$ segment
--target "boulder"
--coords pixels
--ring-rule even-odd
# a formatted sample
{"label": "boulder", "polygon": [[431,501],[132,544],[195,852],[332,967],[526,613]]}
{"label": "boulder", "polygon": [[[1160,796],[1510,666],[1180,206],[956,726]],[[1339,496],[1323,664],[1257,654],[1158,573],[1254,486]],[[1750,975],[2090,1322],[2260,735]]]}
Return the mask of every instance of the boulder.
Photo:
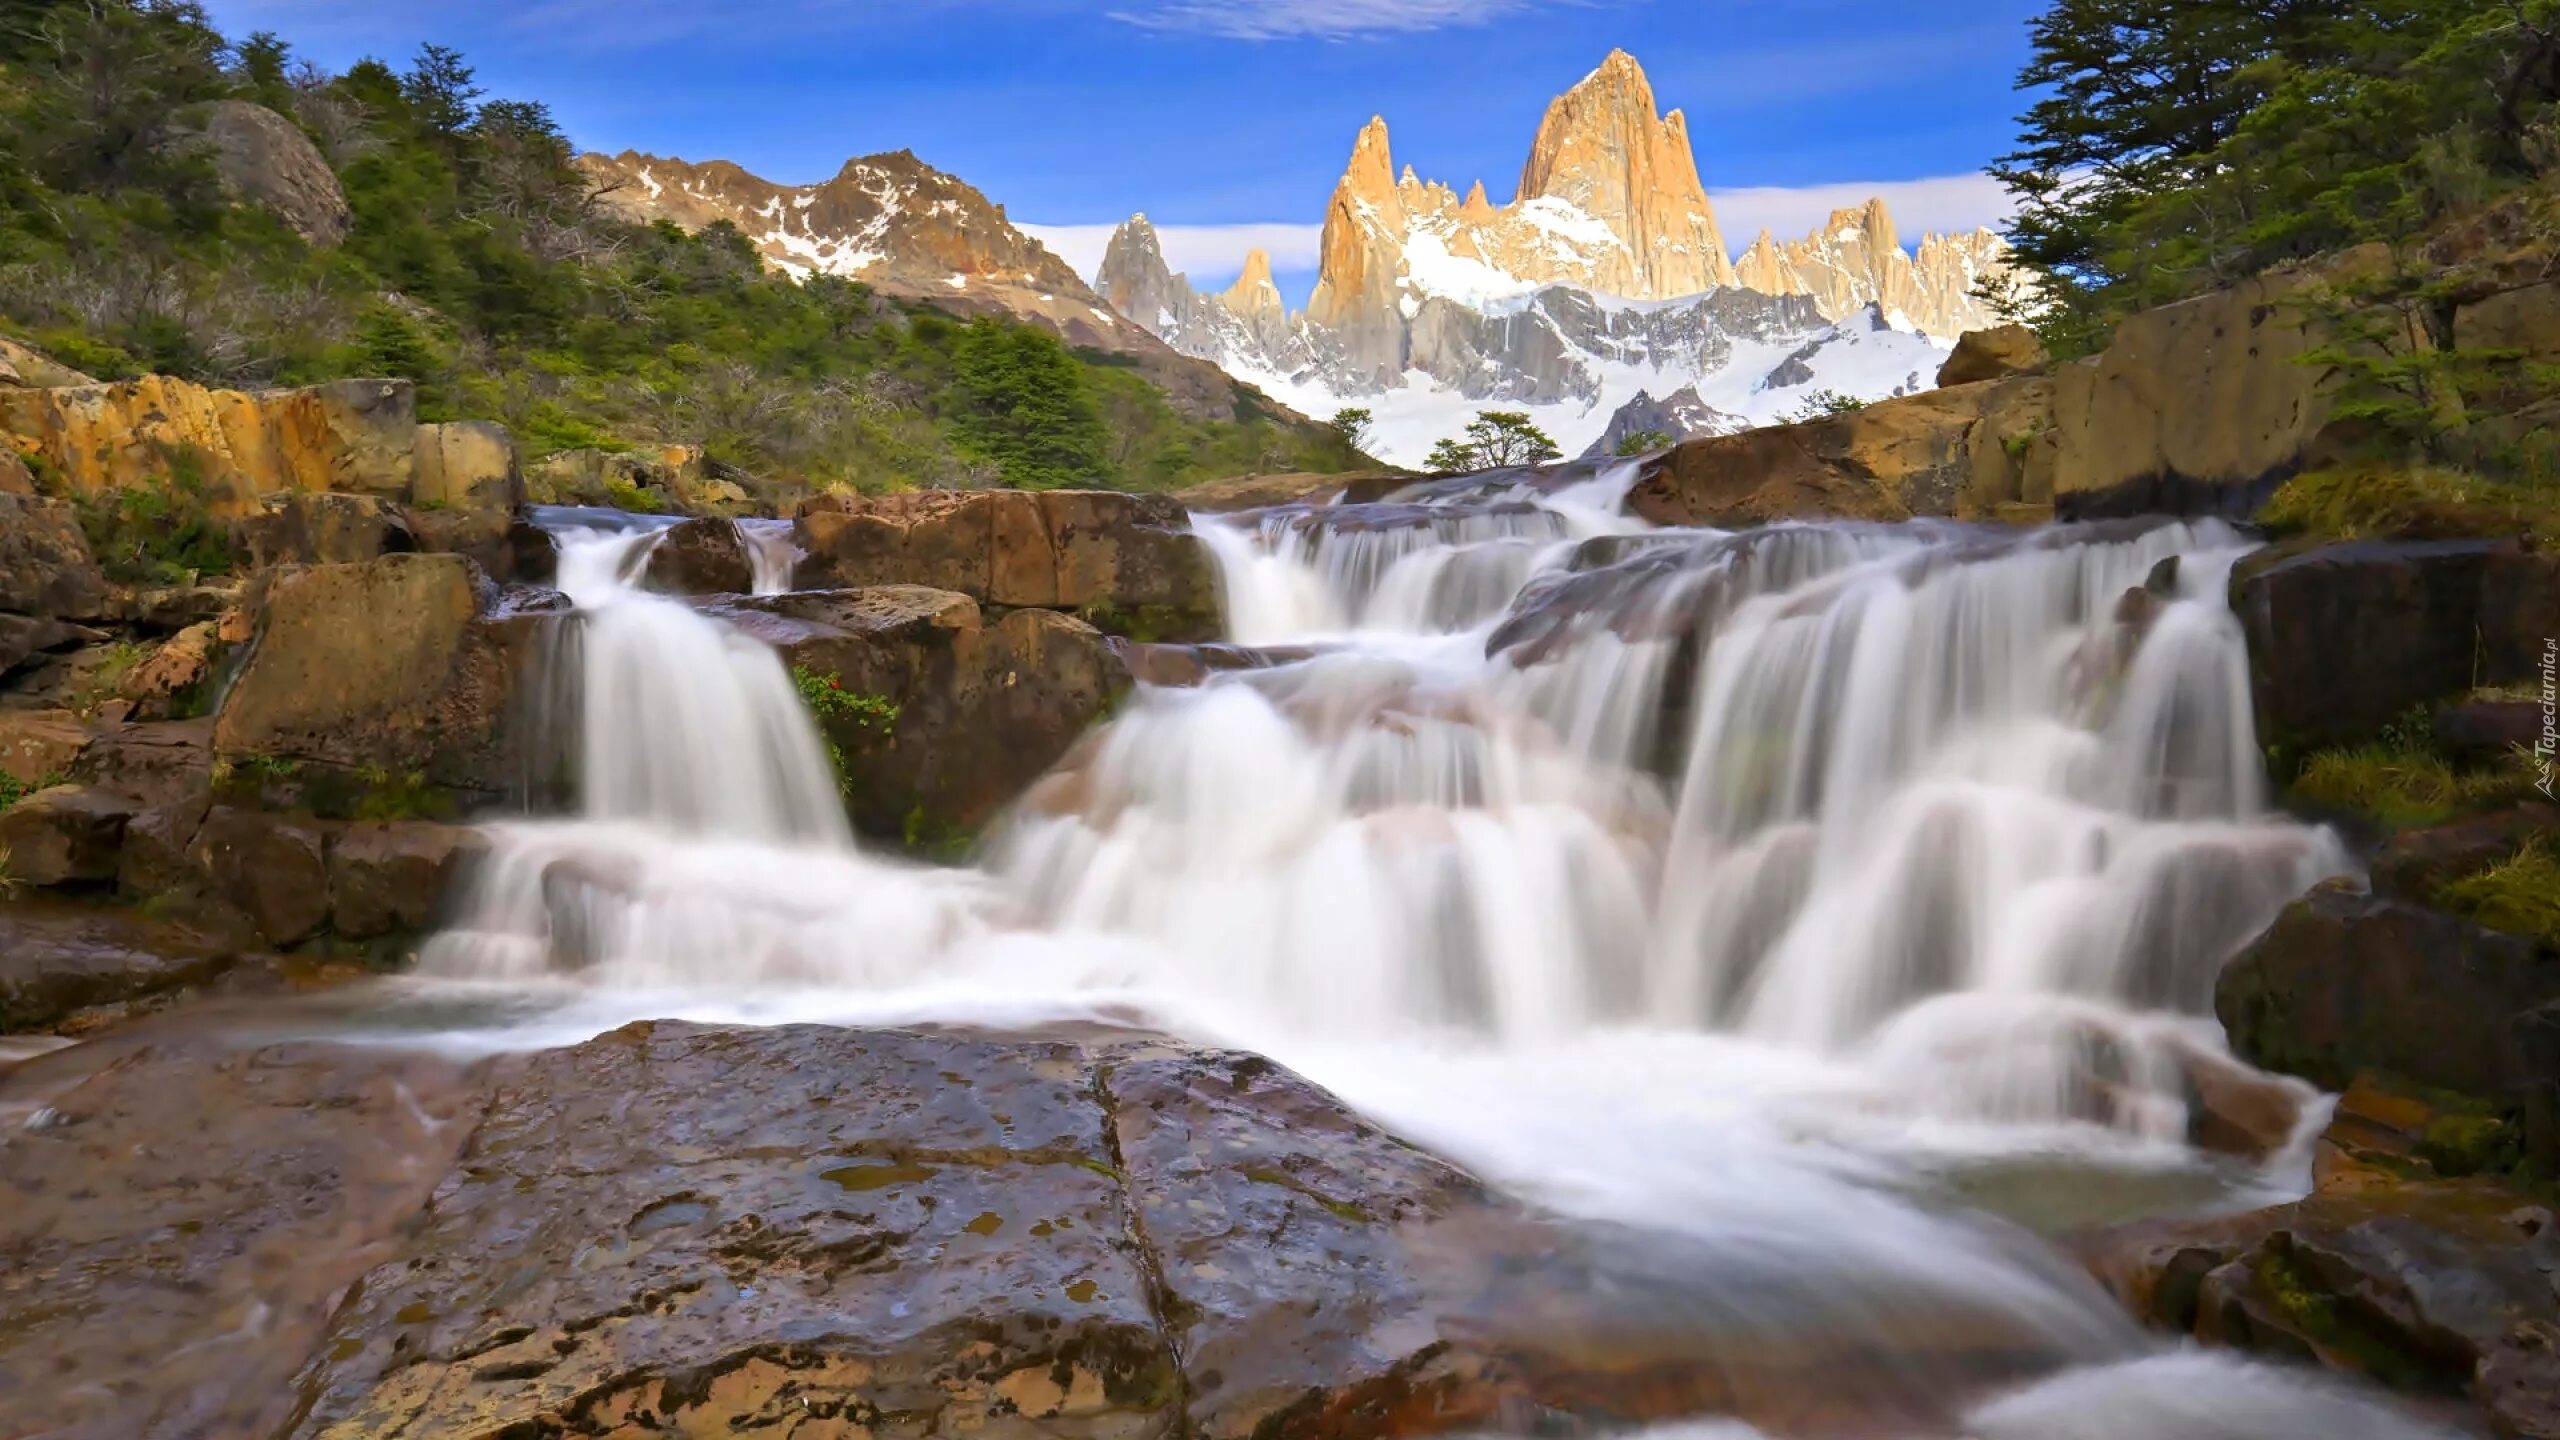
{"label": "boulder", "polygon": [[0,493],[0,610],[37,619],[96,620],[107,614],[110,592],[71,507],[58,501]]}
{"label": "boulder", "polygon": [[2291,1362],[2314,1362],[2444,1406],[2447,1395],[2468,1399],[2488,1433],[2520,1440],[2560,1438],[2560,1334],[2560,1225],[2549,1206],[2491,1179],[2401,1181],[2396,1175],[2324,1167],[2321,1189],[2299,1203],[2216,1220],[2153,1223],[2086,1238],[2080,1243],[2094,1271],[2145,1322],[2201,1341]]}
{"label": "boulder", "polygon": [[1650,462],[1627,500],[1631,512],[1656,523],[1732,528],[1791,518],[1831,517],[1887,521],[1985,511],[1998,501],[2052,496],[2052,481],[2031,445],[2041,433],[2049,380],[2027,376],[1998,384],[1929,391],[1810,421],[1686,441]]}
{"label": "boulder", "polygon": [[502,584],[550,585],[557,576],[557,547],[549,534],[519,514],[486,510],[419,510],[408,516],[420,552],[464,555],[490,578]]}
{"label": "boulder", "polygon": [[333,493],[285,494],[267,499],[260,512],[235,525],[235,537],[253,567],[356,564],[388,554],[411,552],[419,548],[407,514],[395,503],[377,496]]}
{"label": "boulder", "polygon": [[422,507],[509,511],[524,502],[525,490],[514,442],[506,427],[493,421],[465,421],[419,425],[415,441],[414,475],[409,494],[413,503]]}
{"label": "boulder", "polygon": [[677,513],[689,510],[689,497],[706,497],[713,487],[699,446],[672,446],[644,453],[590,449],[559,452],[536,464],[527,475],[527,497],[535,503],[635,508],[654,513]]}
{"label": "boulder", "polygon": [[0,773],[24,787],[66,775],[91,742],[88,727],[68,710],[0,710]]}
{"label": "boulder", "polygon": [[823,496],[803,506],[794,533],[803,555],[797,582],[801,588],[911,585],[954,591],[989,604],[1073,610],[1103,629],[1145,640],[1202,641],[1216,638],[1219,628],[1215,574],[1206,552],[1179,506],[1164,497],[1078,491],[916,492],[882,497]]}
{"label": "boulder", "polygon": [[2459,702],[2436,711],[2431,728],[2436,743],[2455,757],[2477,763],[2502,761],[2517,749],[2531,751],[2542,739],[2543,710],[2538,699],[2516,700],[2479,700]]}
{"label": "boulder", "polygon": [[534,642],[561,602],[544,591],[515,606],[460,555],[392,555],[358,565],[325,565],[278,576],[269,588],[252,654],[225,697],[212,739],[221,757],[270,756],[358,771],[415,772],[434,785],[466,792],[465,799],[495,798],[520,786],[527,772],[509,724],[511,706]]}
{"label": "boulder", "polygon": [[327,861],[332,930],[341,938],[358,939],[423,933],[433,927],[466,862],[483,847],[478,833],[468,828],[429,822],[358,822],[340,831],[329,846]]}
{"label": "boulder", "polygon": [[661,593],[686,596],[743,595],[753,590],[753,564],[735,522],[722,519],[695,519],[677,525],[658,538],[648,552],[641,579],[644,587]]}
{"label": "boulder", "polygon": [[1071,617],[1042,609],[992,614],[964,595],[913,586],[725,599],[706,611],[774,647],[786,663],[858,695],[875,696],[897,707],[896,720],[885,726],[857,716],[818,717],[842,758],[850,814],[861,833],[885,840],[959,836],[972,831],[1054,765],[1127,686],[1126,674],[1099,631]]}
{"label": "boulder", "polygon": [[[218,932],[187,924],[147,918],[131,911],[23,899],[0,906],[0,1032],[47,1029],[86,1008],[126,1002],[210,983],[238,960],[238,949]],[[10,1296],[9,1279],[0,1279],[0,1297]]]}
{"label": "boulder", "polygon": [[2048,363],[2049,357],[2039,337],[2026,326],[2013,324],[1964,333],[1937,373],[1935,383],[1942,388],[2005,378],[2015,374],[2037,370]]}
{"label": "boulder", "polygon": [[173,636],[129,674],[120,688],[120,695],[133,703],[135,719],[167,720],[197,702],[212,681],[220,649],[216,624],[209,621],[192,625]]}
{"label": "boulder", "polygon": [[2529,802],[2431,827],[2393,833],[2370,861],[2371,888],[2378,894],[2424,906],[2435,903],[2439,891],[2450,882],[2507,860],[2528,840],[2538,835],[2560,836],[2560,806]]}
{"label": "boulder", "polygon": [[315,936],[327,923],[330,911],[330,874],[325,861],[326,835],[313,823],[231,806],[215,806],[207,813],[192,844],[192,860],[209,879],[214,894],[238,909],[271,945],[288,946]]}
{"label": "boulder", "polygon": [[[2233,571],[2231,599],[2247,637],[2260,740],[2271,747],[2294,751],[2365,740],[2415,706],[2470,690],[2477,682],[2484,589],[2494,563],[2524,554],[2514,539],[2416,542],[2361,542],[2276,548],[2247,558]],[[2527,657],[2506,656],[2502,669]]]}
{"label": "boulder", "polygon": [[316,145],[294,122],[266,107],[247,101],[226,99],[206,103],[174,128],[171,144],[207,151],[226,190],[246,200],[266,207],[314,245],[331,246],[345,239],[352,225],[351,209],[338,179]]}
{"label": "boulder", "polygon": [[6,875],[12,883],[44,887],[101,883],[115,879],[118,850],[126,822],[137,806],[131,798],[81,785],[62,784],[28,795],[0,812],[0,853],[6,853]]}
{"label": "boulder", "polygon": [[0,337],[0,388],[47,388],[97,385],[97,379],[59,362],[37,350],[5,337]]}
{"label": "boulder", "polygon": [[2072,519],[2160,511],[2248,514],[2285,478],[2326,458],[2332,406],[2321,368],[2301,361],[2325,339],[2293,296],[2376,258],[2356,253],[2320,270],[2267,276],[2188,301],[2138,313],[2121,322],[2105,351],[2054,369],[2051,427],[2056,453],[2056,505]]}
{"label": "boulder", "polygon": [[138,903],[166,905],[194,901],[206,893],[208,877],[199,864],[196,843],[211,804],[210,787],[205,787],[143,805],[127,820],[118,857],[116,880],[119,894]]}
{"label": "boulder", "polygon": [[2300,1075],[2328,1088],[2342,1087],[2359,1071],[2380,1068],[2447,1090],[2504,1100],[2547,1083],[2517,1027],[2518,1016],[2560,998],[2560,958],[2527,938],[2485,929],[2457,917],[2331,882],[2288,907],[2271,927],[2230,961],[2218,979],[2215,1007],[2237,1055],[2261,1067]]}
{"label": "boulder", "polygon": [[413,477],[416,422],[415,388],[406,380],[347,380],[296,389],[252,393],[213,389],[161,374],[128,381],[62,388],[0,390],[0,430],[42,461],[53,482],[70,495],[167,484],[172,451],[188,452],[200,467],[212,509],[230,517],[255,515],[264,497],[295,491],[337,491],[397,498],[406,493]]}

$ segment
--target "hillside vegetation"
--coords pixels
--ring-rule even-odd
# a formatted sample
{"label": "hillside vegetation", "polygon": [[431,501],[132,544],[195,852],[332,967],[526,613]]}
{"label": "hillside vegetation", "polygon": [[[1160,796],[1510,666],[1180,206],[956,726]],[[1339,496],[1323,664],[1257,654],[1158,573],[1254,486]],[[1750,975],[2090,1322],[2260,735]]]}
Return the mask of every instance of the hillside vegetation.
{"label": "hillside vegetation", "polygon": [[2020,82],[2041,89],[2000,172],[2022,205],[2009,236],[2040,285],[2012,298],[2058,356],[2088,353],[2127,315],[2291,268],[2309,278],[2285,298],[2327,337],[2304,361],[2322,369],[2350,447],[2281,492],[2265,516],[2279,527],[2326,535],[2560,532],[2560,450],[2547,419],[2560,390],[2551,285],[2560,264],[2560,0],[2056,0],[2032,26],[2033,57]]}
{"label": "hillside vegetation", "polygon": [[[541,102],[486,97],[460,55],[430,46],[403,69],[370,59],[336,75],[300,60],[272,33],[227,40],[191,2],[0,4],[0,324],[103,379],[156,371],[240,389],[387,374],[417,381],[424,419],[495,418],[510,426],[530,459],[565,449],[700,442],[715,462],[798,486],[1082,485],[1157,490],[1246,471],[1338,468],[1354,460],[1311,428],[1260,415],[1232,423],[1188,420],[1138,374],[1025,325],[890,303],[843,278],[794,281],[767,270],[734,228],[636,227],[601,215],[570,161],[573,149]],[[210,105],[245,100],[282,114],[313,141],[344,189],[352,220],[340,244],[313,243],[265,207],[237,202],[192,131]]]}

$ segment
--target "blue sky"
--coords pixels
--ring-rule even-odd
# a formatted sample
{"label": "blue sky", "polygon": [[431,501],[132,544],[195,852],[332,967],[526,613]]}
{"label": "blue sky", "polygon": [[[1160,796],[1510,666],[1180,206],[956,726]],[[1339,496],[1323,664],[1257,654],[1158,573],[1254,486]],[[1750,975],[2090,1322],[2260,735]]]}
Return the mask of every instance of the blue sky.
{"label": "blue sky", "polygon": [[1882,189],[1907,233],[1997,218],[1997,190],[1974,177],[2012,139],[2026,22],[2041,0],[1184,0],[788,0],[722,5],[659,0],[465,0],[396,6],[335,0],[214,0],[210,9],[228,32],[270,28],[333,69],[368,54],[401,61],[427,40],[461,48],[493,94],[548,101],[575,142],[590,148],[731,159],[777,182],[821,180],[852,155],[904,148],[978,186],[1079,263],[1089,263],[1104,227],[1142,209],[1164,227],[1175,264],[1214,284],[1231,277],[1248,242],[1272,246],[1293,301],[1307,288],[1315,227],[1358,128],[1373,112],[1388,118],[1397,162],[1461,187],[1481,176],[1497,204],[1509,197],[1544,104],[1620,46],[1644,62],[1663,106],[1687,109],[1703,178],[1735,247],[1764,223],[1797,234],[1830,206]]}

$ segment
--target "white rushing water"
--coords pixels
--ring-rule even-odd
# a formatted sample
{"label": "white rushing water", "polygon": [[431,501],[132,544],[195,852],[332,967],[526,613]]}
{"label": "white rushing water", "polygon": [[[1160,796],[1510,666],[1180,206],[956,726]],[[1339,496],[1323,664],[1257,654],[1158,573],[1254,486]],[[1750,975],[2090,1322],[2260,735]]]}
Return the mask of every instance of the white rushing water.
{"label": "white rushing water", "polygon": [[[1977,1436],[2187,1437],[2414,1434],[2360,1400],[2223,1360],[2176,1372],[2073,1267],[1955,1197],[2033,1216],[2139,1191],[2233,1205],[2299,1184],[2300,1147],[2261,1171],[2190,1151],[2188,1102],[2202,1071],[2285,1090],[2316,1129],[2315,1097],[2230,1062],[2209,1011],[2214,971],[2290,897],[2349,863],[2333,838],[2266,811],[2240,637],[2222,583],[2248,542],[2213,521],[2006,532],[1943,524],[1779,526],[1738,535],[1655,530],[1621,513],[1629,467],[1554,494],[1445,487],[1398,502],[1199,522],[1221,570],[1232,639],[1294,657],[1183,689],[1141,689],[1074,762],[1033,790],[966,868],[925,868],[850,844],[823,749],[775,657],[687,606],[632,587],[652,530],[554,516],[575,623],[581,816],[504,826],[469,913],[424,956],[421,986],[508,999],[510,1019],[471,1044],[573,1041],[631,1017],[867,1023],[1101,1020],[1260,1049],[1304,1070],[1403,1133],[1565,1213],[1686,1237],[1744,1301],[1714,1302],[1727,1335],[1818,1321],[1884,1351],[1932,1326],[1998,1324],[2049,1347],[2056,1377],[1973,1414]],[[2205,1412],[2148,1394],[2154,1375],[2224,1397]],[[788,538],[758,561],[759,585],[788,583]]]}

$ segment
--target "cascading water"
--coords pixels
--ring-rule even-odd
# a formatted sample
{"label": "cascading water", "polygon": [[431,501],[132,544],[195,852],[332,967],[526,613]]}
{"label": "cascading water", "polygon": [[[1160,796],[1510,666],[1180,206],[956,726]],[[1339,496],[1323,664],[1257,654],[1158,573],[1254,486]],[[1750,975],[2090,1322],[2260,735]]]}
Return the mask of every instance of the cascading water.
{"label": "cascading water", "polygon": [[[582,818],[505,827],[469,914],[425,958],[432,980],[553,987],[548,1009],[485,1043],[549,1043],[643,1016],[901,1022],[1132,1021],[1274,1053],[1409,1136],[1565,1213],[1674,1236],[1713,1260],[1717,1332],[1739,1346],[1813,1325],[1883,1355],[1935,1327],[2033,1337],[2058,1378],[1970,1415],[1978,1436],[2189,1437],[2282,1433],[2297,1421],[2343,1437],[2415,1433],[2362,1403],[2224,1360],[2193,1371],[2225,1415],[2278,1416],[2260,1431],[2137,1397],[2162,1358],[2085,1279],[2022,1232],[1959,1204],[2040,1172],[2167,1177],[2196,1203],[2280,1191],[2298,1154],[2264,1171],[2201,1157],[2183,1144],[2197,1068],[2236,1072],[2206,1011],[2213,971],[2290,896],[2349,863],[2331,837],[2264,812],[2239,633],[2220,596],[2245,540],[2214,522],[2000,531],[1947,524],[1775,526],[1742,534],[1656,530],[1621,513],[1630,466],[1562,491],[1428,487],[1389,504],[1288,510],[1198,524],[1220,567],[1232,639],[1300,657],[1182,689],[1143,688],[1073,762],[1031,792],[967,870],[865,856],[845,840],[824,752],[774,657],[689,608],[630,585],[647,532],[569,537],[562,581],[578,608]],[[2080,1395],[2112,1395],[2122,1420],[2079,1413]]]}

